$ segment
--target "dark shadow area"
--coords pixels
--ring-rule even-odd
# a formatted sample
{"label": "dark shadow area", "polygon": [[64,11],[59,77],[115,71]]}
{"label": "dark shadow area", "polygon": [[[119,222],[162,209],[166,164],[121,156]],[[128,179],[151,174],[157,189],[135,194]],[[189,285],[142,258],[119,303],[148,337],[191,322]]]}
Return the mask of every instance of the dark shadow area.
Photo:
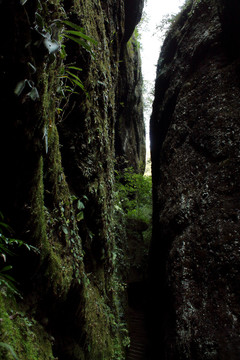
{"label": "dark shadow area", "polygon": [[128,290],[127,288],[128,296],[128,319],[130,342],[130,347],[127,354],[127,360],[147,360],[148,337],[147,333],[146,320],[147,291],[147,286],[145,282],[134,282],[128,284]]}

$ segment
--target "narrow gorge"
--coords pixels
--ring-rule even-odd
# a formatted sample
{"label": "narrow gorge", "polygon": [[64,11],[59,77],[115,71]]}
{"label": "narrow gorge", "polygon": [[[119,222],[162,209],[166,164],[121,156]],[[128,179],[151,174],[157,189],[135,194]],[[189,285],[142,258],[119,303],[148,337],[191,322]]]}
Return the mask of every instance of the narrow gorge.
{"label": "narrow gorge", "polygon": [[136,27],[143,14],[144,0],[0,0],[1,47],[0,52],[1,115],[0,132],[1,165],[0,210],[0,360],[237,360],[240,356],[240,224],[240,125],[240,28],[239,24],[240,4],[237,0],[187,0],[180,13],[173,18],[162,47],[157,67],[154,99],[150,124],[152,178],[144,175],[146,163],[146,142],[140,50]]}

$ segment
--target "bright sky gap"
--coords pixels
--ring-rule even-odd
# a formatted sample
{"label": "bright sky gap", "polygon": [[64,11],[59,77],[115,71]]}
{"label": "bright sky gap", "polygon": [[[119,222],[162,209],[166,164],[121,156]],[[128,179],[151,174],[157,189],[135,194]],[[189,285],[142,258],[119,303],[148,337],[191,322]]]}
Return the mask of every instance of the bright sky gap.
{"label": "bright sky gap", "polygon": [[141,47],[142,71],[144,82],[144,98],[148,106],[145,106],[144,115],[146,126],[146,138],[147,152],[149,152],[149,120],[151,113],[151,92],[153,91],[156,74],[156,67],[162,44],[165,30],[161,32],[158,28],[163,18],[168,15],[177,14],[180,10],[180,6],[184,4],[186,0],[145,0],[144,13],[142,22],[139,27]]}

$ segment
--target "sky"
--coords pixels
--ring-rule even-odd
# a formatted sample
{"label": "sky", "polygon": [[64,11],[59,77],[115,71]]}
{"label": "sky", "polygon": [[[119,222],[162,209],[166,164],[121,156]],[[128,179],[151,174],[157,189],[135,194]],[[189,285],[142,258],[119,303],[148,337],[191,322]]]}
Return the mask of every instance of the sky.
{"label": "sky", "polygon": [[[168,15],[176,14],[180,11],[179,7],[185,3],[185,0],[145,0],[144,13],[143,19],[139,27],[141,48],[142,68],[142,72],[145,85],[144,88],[144,97],[145,99],[149,98],[149,95],[154,87],[154,85],[156,74],[156,67],[162,44],[164,37],[164,30],[162,34],[156,27],[160,25],[163,18]],[[146,125],[146,132],[147,152],[149,152],[149,121],[151,113],[151,105],[148,100],[148,107],[145,107],[144,114],[145,121]]]}
{"label": "sky", "polygon": [[155,29],[160,24],[162,19],[165,15],[172,14],[176,14],[180,11],[179,7],[186,1],[184,0],[147,0],[144,7],[144,11],[146,14],[146,19],[144,22],[141,33],[142,55],[142,69],[144,77],[148,80],[154,80],[155,76],[155,67],[160,53],[160,49],[162,44],[160,37],[160,32]]}

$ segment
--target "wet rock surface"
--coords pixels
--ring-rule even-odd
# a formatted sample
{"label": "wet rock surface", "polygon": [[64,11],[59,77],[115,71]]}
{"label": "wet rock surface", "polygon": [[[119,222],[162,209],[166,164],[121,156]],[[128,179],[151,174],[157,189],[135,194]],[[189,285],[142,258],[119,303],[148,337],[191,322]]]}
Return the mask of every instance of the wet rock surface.
{"label": "wet rock surface", "polygon": [[[140,16],[139,0],[133,8],[127,8],[124,0],[32,1],[0,0],[0,25],[2,34],[6,33],[6,23],[10,26],[7,35],[2,37],[2,45],[0,51],[1,108],[5,118],[0,125],[0,145],[2,157],[1,161],[0,214],[14,230],[14,237],[38,248],[39,252],[16,250],[16,256],[6,264],[0,248],[0,269],[13,266],[16,283],[22,296],[16,303],[6,297],[1,274],[0,289],[0,327],[1,341],[16,353],[15,358],[24,359],[95,360],[124,358],[128,339],[125,298],[127,289],[122,285],[126,262],[123,254],[124,230],[116,221],[115,190],[116,143],[116,137],[121,140],[128,133],[127,143],[121,154],[128,162],[128,166],[135,166],[144,152],[145,137],[142,118],[140,65],[137,49],[125,36],[127,28],[129,38]],[[139,104],[130,114],[121,114],[121,134],[118,126],[120,101],[124,101],[125,109],[132,107],[132,102]],[[7,360],[12,355],[0,345],[0,359]],[[21,314],[17,320],[9,321],[14,313]],[[134,95],[134,89],[139,80],[138,87]],[[124,126],[127,122],[128,128],[125,133]],[[127,16],[132,24],[127,24]],[[132,148],[128,156],[128,146]]]}
{"label": "wet rock surface", "polygon": [[239,76],[240,63],[239,54],[239,26],[235,20],[239,7],[237,2],[228,3],[223,1],[190,2],[188,6],[177,19],[166,39],[158,63],[155,97],[151,122],[151,140],[153,167],[153,198],[154,204],[153,215],[153,241],[151,258],[152,302],[154,313],[152,322],[161,324],[158,331],[153,334],[154,349],[160,348],[162,359],[238,359],[240,352],[239,300],[240,232],[239,217],[240,193],[239,189],[240,171],[240,139],[239,116],[240,85]]}

